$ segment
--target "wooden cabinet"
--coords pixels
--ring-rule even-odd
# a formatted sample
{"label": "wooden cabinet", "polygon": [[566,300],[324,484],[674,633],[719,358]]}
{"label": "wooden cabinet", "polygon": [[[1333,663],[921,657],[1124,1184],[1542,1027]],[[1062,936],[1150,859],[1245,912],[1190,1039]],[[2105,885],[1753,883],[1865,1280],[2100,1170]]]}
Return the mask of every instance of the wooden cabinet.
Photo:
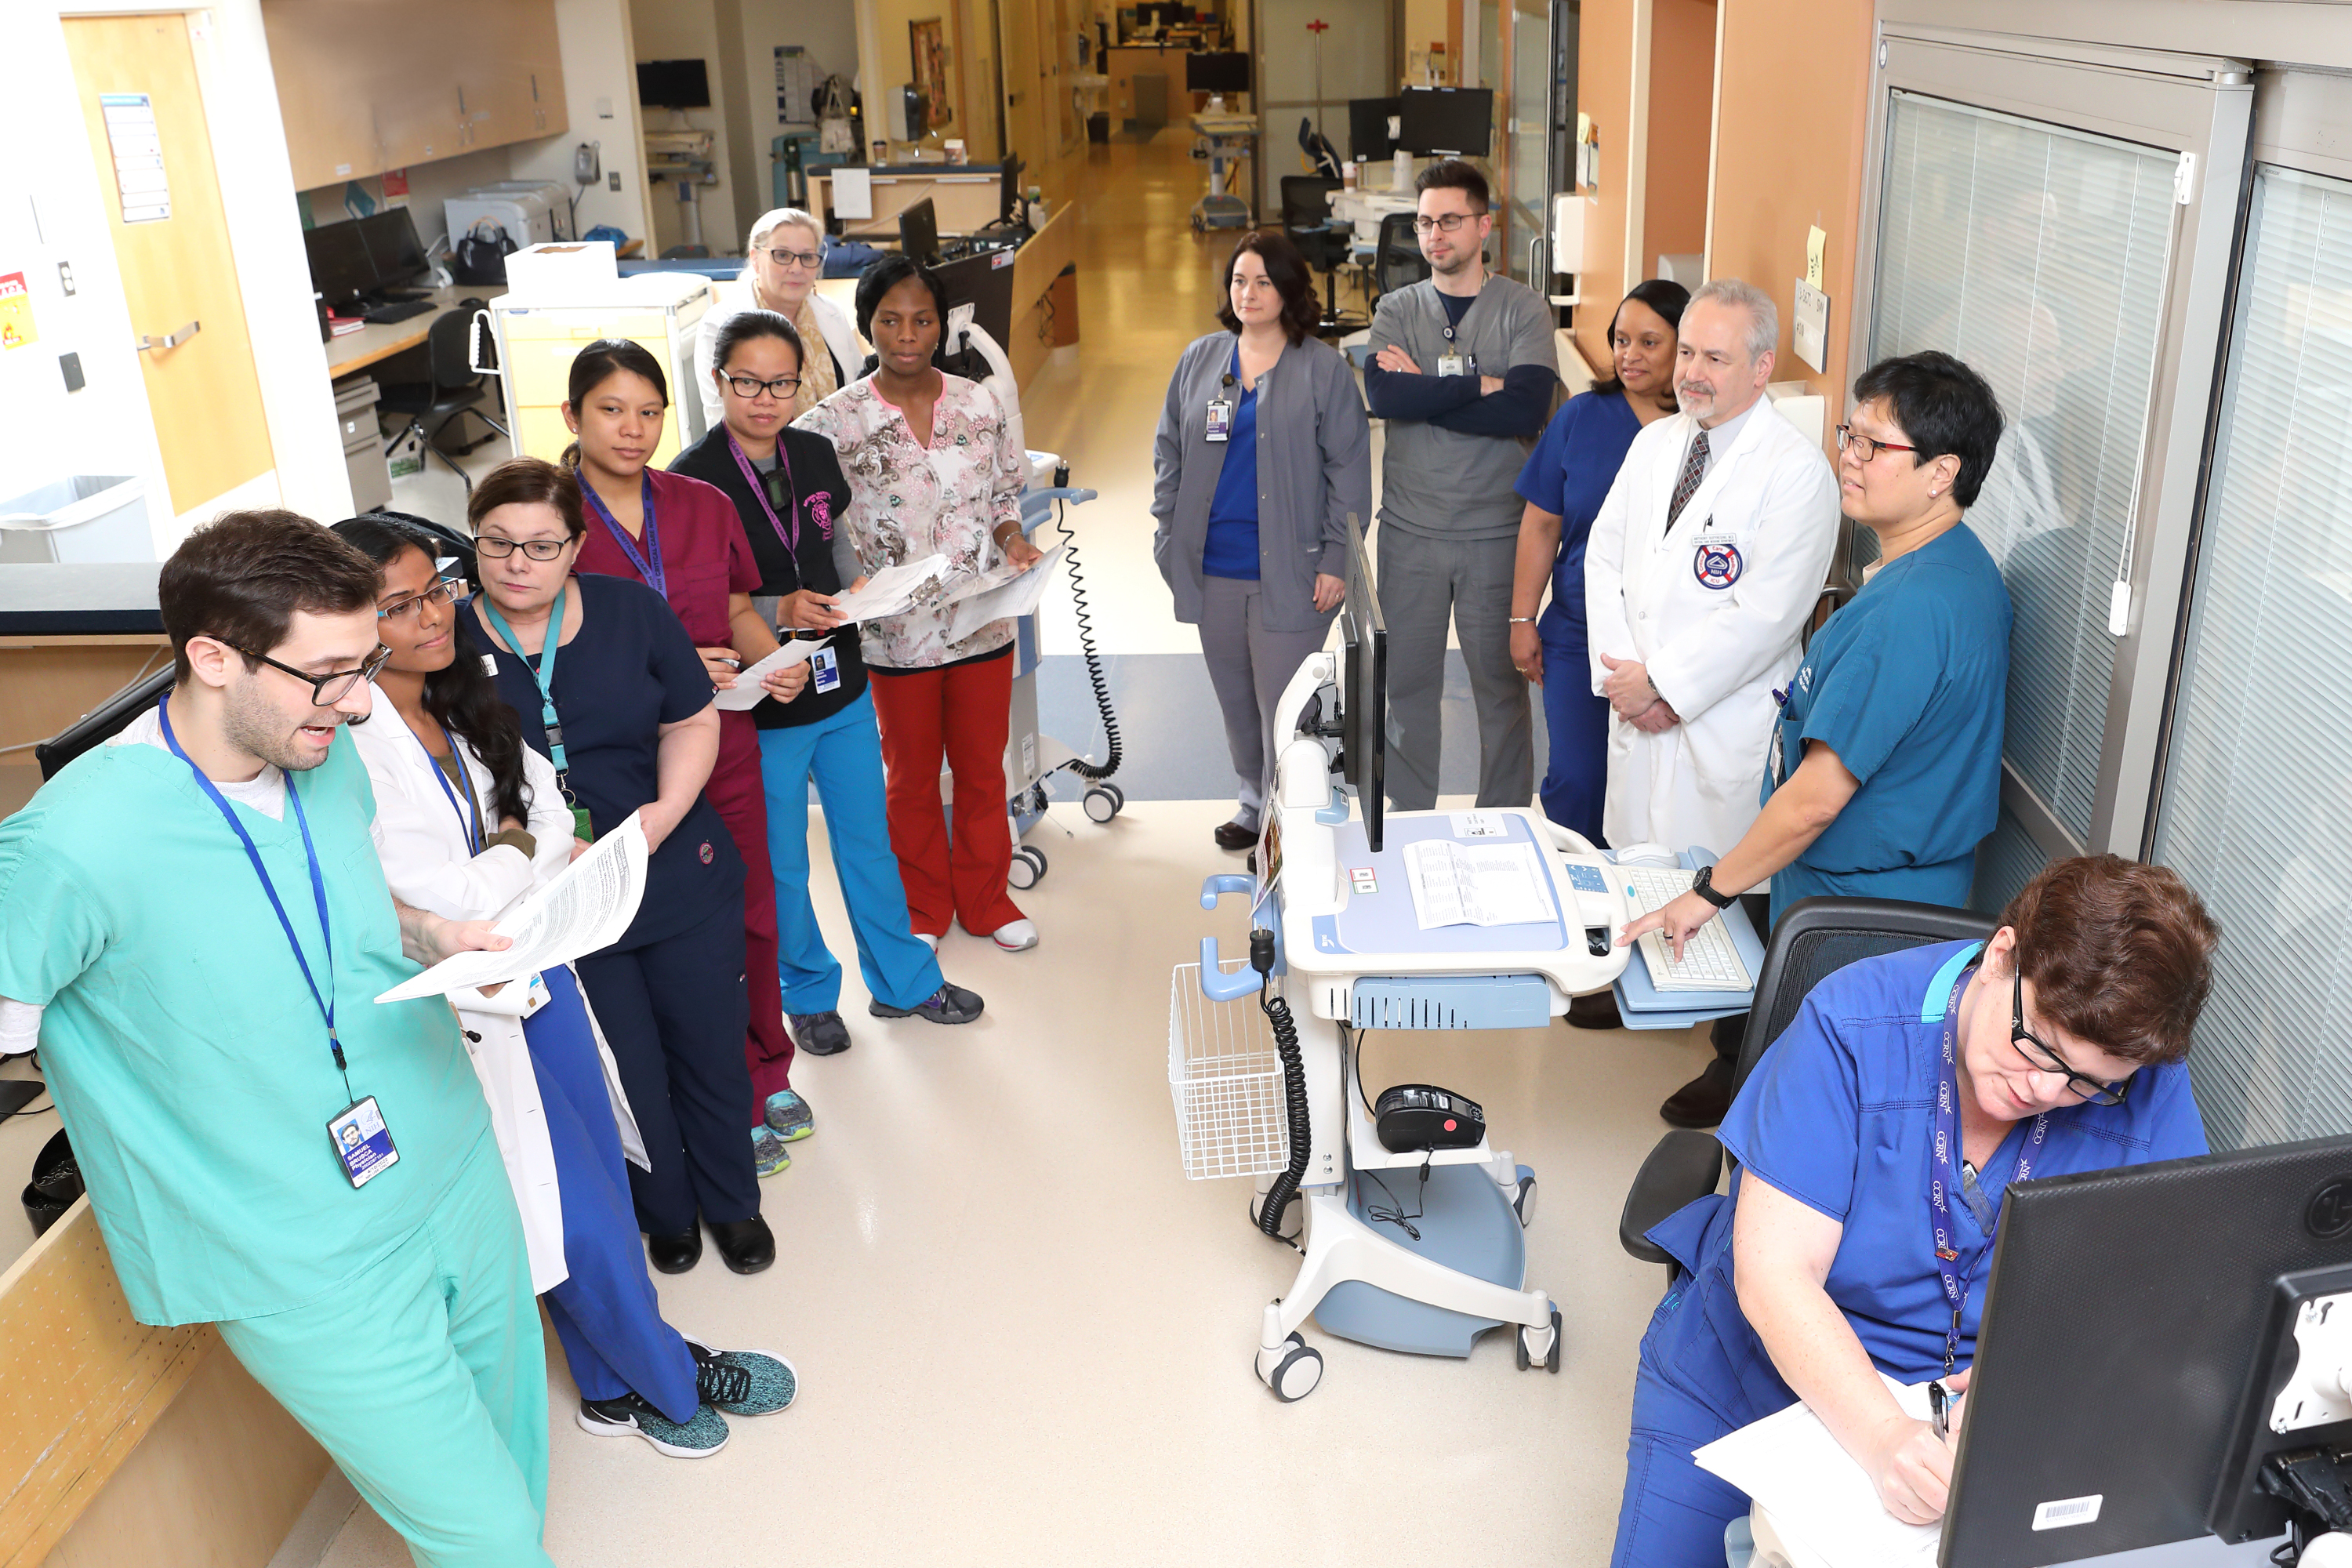
{"label": "wooden cabinet", "polygon": [[559,134],[568,130],[553,0],[265,0],[262,11],[297,188],[307,189],[485,148]]}

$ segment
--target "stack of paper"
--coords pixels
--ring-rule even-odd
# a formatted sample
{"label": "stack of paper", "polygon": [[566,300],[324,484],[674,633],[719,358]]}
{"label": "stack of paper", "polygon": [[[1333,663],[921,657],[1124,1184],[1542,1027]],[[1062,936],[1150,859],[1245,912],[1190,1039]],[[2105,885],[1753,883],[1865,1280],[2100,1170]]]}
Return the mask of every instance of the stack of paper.
{"label": "stack of paper", "polygon": [[950,644],[963,641],[992,622],[1002,618],[1028,615],[1035,609],[1067,548],[1061,545],[1024,570],[1003,563],[950,589],[945,599],[955,607],[947,639]]}
{"label": "stack of paper", "polygon": [[945,556],[935,553],[912,562],[886,568],[870,575],[861,588],[838,595],[834,608],[847,622],[859,622],[902,613],[912,605],[915,592],[925,584],[943,576],[948,567]]}
{"label": "stack of paper", "polygon": [[[1696,1450],[1696,1463],[1745,1492],[1770,1517],[1772,1528],[1790,1548],[1801,1547],[1824,1568],[1934,1568],[1942,1530],[1939,1524],[1914,1525],[1896,1520],[1883,1509],[1874,1482],[1809,1408],[1801,1402]],[[1926,1384],[1904,1386],[1880,1374],[1906,1413],[1920,1420],[1930,1419]]]}
{"label": "stack of paper", "polygon": [[1505,925],[1544,921],[1552,919],[1552,907],[1544,893],[1545,875],[1533,845],[1521,842],[1468,847],[1443,839],[1421,839],[1402,848],[1419,929],[1427,930],[1453,924]]}

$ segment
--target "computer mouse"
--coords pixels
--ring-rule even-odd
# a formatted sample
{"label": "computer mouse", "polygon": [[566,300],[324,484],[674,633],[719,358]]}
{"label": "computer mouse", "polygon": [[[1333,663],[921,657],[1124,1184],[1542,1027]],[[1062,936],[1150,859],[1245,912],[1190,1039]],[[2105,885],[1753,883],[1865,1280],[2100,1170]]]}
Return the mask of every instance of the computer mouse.
{"label": "computer mouse", "polygon": [[1639,843],[1614,848],[1614,857],[1617,864],[1662,867],[1671,868],[1678,866],[1678,858],[1675,852],[1663,845],[1655,843]]}

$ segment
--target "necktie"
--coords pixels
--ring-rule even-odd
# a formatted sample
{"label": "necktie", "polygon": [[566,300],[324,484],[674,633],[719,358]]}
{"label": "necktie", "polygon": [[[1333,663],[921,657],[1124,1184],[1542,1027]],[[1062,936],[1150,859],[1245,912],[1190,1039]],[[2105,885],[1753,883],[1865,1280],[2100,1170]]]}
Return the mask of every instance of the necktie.
{"label": "necktie", "polygon": [[1700,487],[1706,470],[1708,455],[1708,432],[1702,427],[1696,433],[1670,501],[1667,522],[1670,530],[1692,497]]}

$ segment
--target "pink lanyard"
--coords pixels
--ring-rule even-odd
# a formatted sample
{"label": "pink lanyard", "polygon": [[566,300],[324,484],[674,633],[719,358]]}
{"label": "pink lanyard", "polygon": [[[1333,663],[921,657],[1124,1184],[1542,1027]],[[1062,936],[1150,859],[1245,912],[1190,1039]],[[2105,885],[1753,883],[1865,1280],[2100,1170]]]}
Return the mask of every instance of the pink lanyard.
{"label": "pink lanyard", "polygon": [[761,480],[730,428],[725,428],[729,447],[740,472],[777,535],[797,564],[797,548],[799,531],[799,499],[781,432],[777,437],[776,456],[793,498],[791,508],[793,521],[789,535],[768,499]]}

